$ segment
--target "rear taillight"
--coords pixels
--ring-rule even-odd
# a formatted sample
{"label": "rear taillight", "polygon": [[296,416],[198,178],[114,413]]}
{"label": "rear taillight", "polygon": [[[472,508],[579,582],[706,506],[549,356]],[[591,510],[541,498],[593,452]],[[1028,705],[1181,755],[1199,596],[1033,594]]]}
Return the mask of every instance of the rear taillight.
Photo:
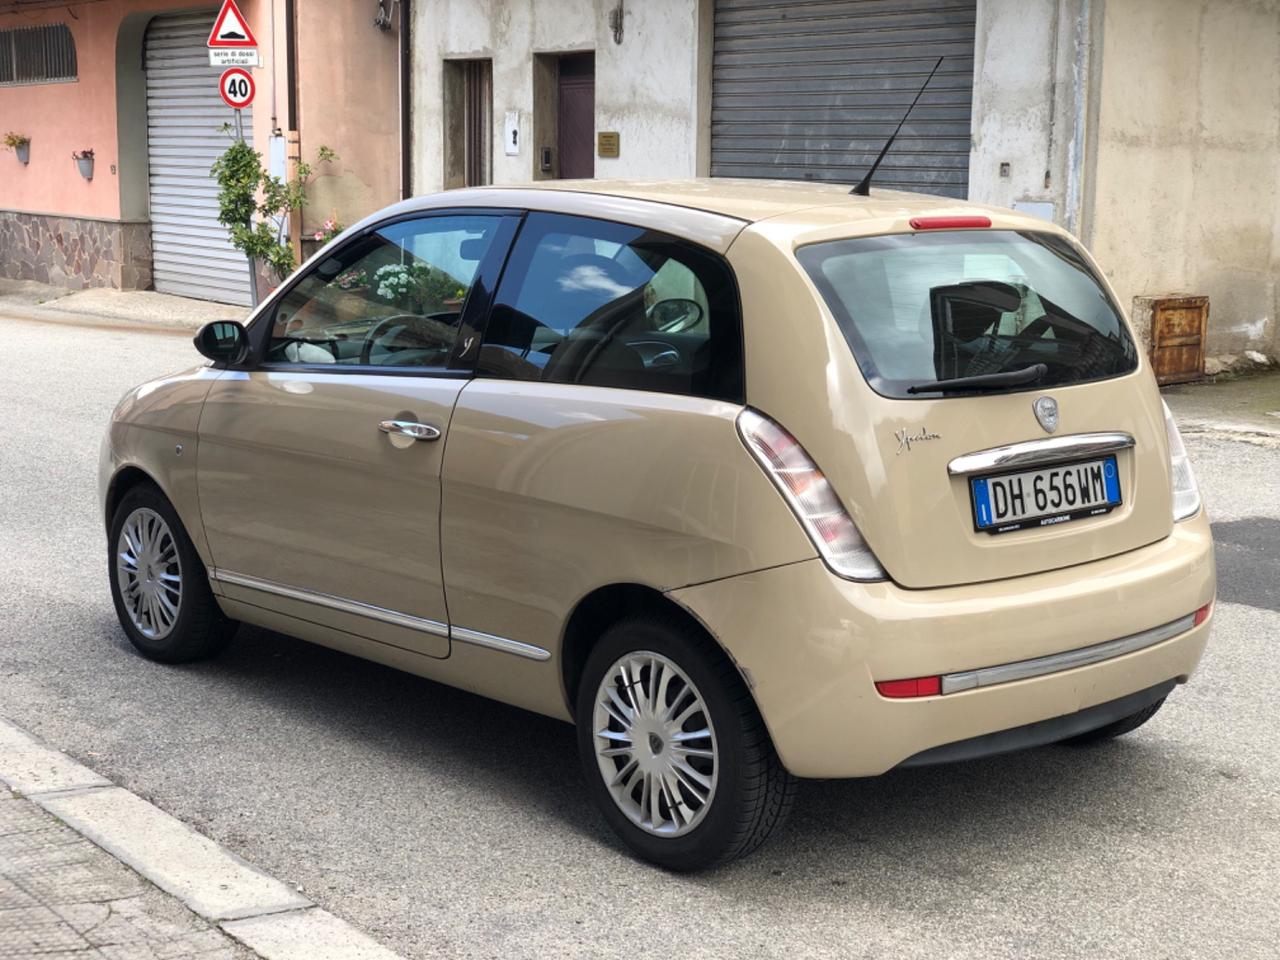
{"label": "rear taillight", "polygon": [[1167,405],[1162,401],[1169,448],[1172,492],[1172,512],[1174,521],[1185,520],[1195,515],[1201,507],[1201,499],[1189,457],[1177,426]]}
{"label": "rear taillight", "polygon": [[796,439],[775,422],[750,409],[744,409],[737,418],[738,429],[747,447],[777,486],[827,564],[838,576],[857,581],[877,581],[887,579],[887,575],[867,545],[830,484]]}

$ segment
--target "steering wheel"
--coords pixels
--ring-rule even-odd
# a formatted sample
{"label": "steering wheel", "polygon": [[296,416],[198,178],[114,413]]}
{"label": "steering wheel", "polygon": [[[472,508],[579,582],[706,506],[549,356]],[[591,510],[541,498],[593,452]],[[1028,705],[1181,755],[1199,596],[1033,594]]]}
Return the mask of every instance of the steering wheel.
{"label": "steering wheel", "polygon": [[699,303],[690,299],[674,298],[660,301],[649,307],[646,313],[652,324],[653,330],[672,333],[682,332],[693,328],[701,322],[703,315],[703,309]]}
{"label": "steering wheel", "polygon": [[[372,361],[372,349],[378,341],[389,335],[397,335],[405,330],[391,332],[389,328],[398,323],[405,329],[410,329],[419,343],[412,345],[427,348],[436,347],[447,350],[453,341],[449,338],[444,336],[442,331],[435,329],[435,325],[446,326],[443,322],[435,319],[436,315],[396,314],[382,318],[367,331],[361,346],[360,365],[370,365]],[[449,327],[450,332],[454,332],[454,327]],[[457,315],[447,314],[452,317]]]}

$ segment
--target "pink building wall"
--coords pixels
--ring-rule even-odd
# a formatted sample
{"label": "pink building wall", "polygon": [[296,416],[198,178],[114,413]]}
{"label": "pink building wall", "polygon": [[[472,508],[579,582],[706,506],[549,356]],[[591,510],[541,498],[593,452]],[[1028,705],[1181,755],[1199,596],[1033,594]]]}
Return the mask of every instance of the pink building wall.
{"label": "pink building wall", "polygon": [[[0,152],[0,276],[26,277],[71,285],[148,286],[150,281],[145,99],[141,68],[144,28],[152,16],[168,12],[216,11],[220,0],[68,0],[68,4],[38,10],[0,13],[0,30],[57,23],[69,27],[77,49],[77,81],[0,87],[0,134],[11,131],[31,137],[30,164],[23,167],[12,153]],[[337,151],[339,160],[316,168],[304,217],[304,238],[330,214],[346,225],[397,199],[400,189],[399,32],[374,29],[369,0],[295,0],[296,123],[303,158],[311,160],[322,143]],[[286,0],[238,0],[259,44],[262,66],[254,70],[257,92],[253,110],[252,145],[267,159],[272,135],[289,131]],[[94,179],[83,180],[70,154],[87,148],[95,150]]]}

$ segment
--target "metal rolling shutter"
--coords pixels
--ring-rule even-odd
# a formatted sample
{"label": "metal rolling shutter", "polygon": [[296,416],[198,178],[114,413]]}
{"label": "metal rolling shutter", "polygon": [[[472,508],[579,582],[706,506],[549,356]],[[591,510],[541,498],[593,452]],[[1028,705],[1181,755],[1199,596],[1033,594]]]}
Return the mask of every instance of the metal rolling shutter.
{"label": "metal rolling shutter", "polygon": [[897,124],[939,56],[947,57],[876,174],[877,186],[964,197],[967,193],[976,9],[974,0],[716,0],[712,92],[712,173],[716,176],[787,178],[855,183],[859,180]]}
{"label": "metal rolling shutter", "polygon": [[[213,163],[231,142],[219,128],[234,120],[234,111],[223,102],[218,91],[219,69],[209,66],[206,42],[213,25],[215,11],[154,18],[148,27],[145,46],[150,197],[155,290],[162,292],[243,305],[250,304],[249,273],[246,257],[231,246],[226,229],[217,220],[217,187],[209,172]],[[243,120],[247,138],[252,130],[252,109],[245,109]]]}

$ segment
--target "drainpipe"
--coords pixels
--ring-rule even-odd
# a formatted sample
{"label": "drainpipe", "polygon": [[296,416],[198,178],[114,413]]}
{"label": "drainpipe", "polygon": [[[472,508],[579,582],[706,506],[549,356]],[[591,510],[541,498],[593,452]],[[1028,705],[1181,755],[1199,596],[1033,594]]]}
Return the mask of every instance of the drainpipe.
{"label": "drainpipe", "polygon": [[1091,24],[1091,0],[1079,0],[1074,27],[1074,52],[1072,63],[1073,107],[1071,136],[1067,146],[1067,162],[1065,192],[1065,227],[1082,240],[1081,229],[1083,209],[1083,185],[1089,97],[1089,79],[1092,37]]}
{"label": "drainpipe", "polygon": [[410,72],[412,63],[411,50],[411,0],[399,0],[399,83],[398,98],[400,129],[399,146],[400,158],[400,198],[406,199],[412,196],[412,129],[411,102],[412,80]]}

